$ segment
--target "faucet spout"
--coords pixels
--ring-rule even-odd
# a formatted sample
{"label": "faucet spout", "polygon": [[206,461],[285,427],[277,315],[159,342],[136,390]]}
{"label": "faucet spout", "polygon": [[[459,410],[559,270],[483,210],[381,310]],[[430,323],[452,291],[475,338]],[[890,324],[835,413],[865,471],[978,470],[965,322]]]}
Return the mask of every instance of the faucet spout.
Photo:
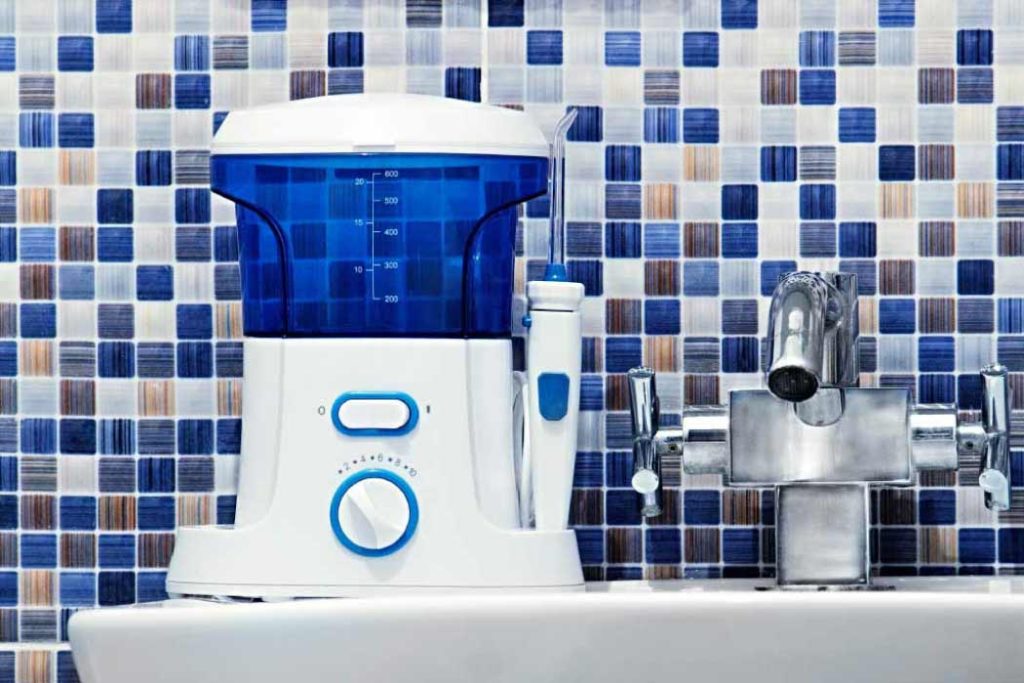
{"label": "faucet spout", "polygon": [[794,272],[783,277],[774,290],[769,315],[767,384],[770,392],[778,398],[795,403],[806,401],[818,393],[819,388],[855,386],[858,380],[857,342],[858,334],[857,275],[844,273],[824,273]]}

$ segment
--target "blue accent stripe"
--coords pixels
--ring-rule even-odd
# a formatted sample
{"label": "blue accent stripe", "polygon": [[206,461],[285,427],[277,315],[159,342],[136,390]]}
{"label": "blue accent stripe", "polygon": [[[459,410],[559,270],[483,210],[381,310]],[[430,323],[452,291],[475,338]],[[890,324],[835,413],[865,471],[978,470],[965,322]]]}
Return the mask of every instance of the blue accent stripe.
{"label": "blue accent stripe", "polygon": [[[344,547],[356,554],[366,557],[383,557],[393,554],[405,546],[413,536],[418,525],[419,515],[418,503],[414,492],[407,482],[395,473],[380,469],[367,469],[352,475],[339,486],[332,498],[329,510],[330,525],[335,536]],[[395,485],[403,494],[409,507],[409,519],[403,534],[391,545],[377,549],[360,546],[346,535],[338,520],[338,510],[343,497],[353,485],[361,481],[375,478],[385,480]]]}

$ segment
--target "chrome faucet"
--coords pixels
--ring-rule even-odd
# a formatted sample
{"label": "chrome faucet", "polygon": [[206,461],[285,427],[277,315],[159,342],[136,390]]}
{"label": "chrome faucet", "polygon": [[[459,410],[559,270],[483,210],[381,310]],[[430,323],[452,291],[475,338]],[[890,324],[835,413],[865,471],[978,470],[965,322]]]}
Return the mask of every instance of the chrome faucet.
{"label": "chrome faucet", "polygon": [[981,422],[960,422],[955,405],[914,405],[908,388],[859,388],[857,283],[855,274],[798,272],[783,277],[774,291],[769,316],[765,380],[768,389],[732,391],[728,406],[685,407],[679,428],[660,429],[654,371],[641,367],[629,371],[634,457],[633,487],[642,495],[644,515],[660,514],[660,458],[667,453],[681,453],[684,472],[691,474],[720,473],[726,485],[737,487],[775,487],[777,581],[782,586],[866,586],[870,584],[869,517],[870,486],[911,486],[917,471],[956,469],[960,461],[980,460],[979,481],[989,510],[1007,510],[1010,504],[1009,409],[1006,368],[993,364],[982,369],[983,399]]}

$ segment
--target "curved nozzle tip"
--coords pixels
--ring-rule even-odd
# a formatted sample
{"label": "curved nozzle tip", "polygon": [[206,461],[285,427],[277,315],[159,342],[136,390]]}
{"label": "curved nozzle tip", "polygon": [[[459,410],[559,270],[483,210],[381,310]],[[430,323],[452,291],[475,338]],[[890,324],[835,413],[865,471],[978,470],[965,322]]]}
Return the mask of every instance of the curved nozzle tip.
{"label": "curved nozzle tip", "polygon": [[819,386],[819,381],[813,373],[804,368],[796,366],[785,366],[771,370],[768,376],[768,385],[771,393],[781,399],[792,402],[801,402],[809,399],[815,395]]}

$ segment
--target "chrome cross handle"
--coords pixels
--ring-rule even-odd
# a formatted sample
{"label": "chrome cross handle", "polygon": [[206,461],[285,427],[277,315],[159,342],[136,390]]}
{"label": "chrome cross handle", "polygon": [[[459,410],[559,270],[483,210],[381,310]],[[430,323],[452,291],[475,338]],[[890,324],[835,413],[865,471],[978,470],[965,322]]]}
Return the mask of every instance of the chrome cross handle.
{"label": "chrome cross handle", "polygon": [[964,455],[980,455],[979,485],[985,492],[985,505],[992,510],[1002,511],[1010,509],[1011,497],[1010,419],[1007,369],[998,363],[984,367],[981,371],[983,386],[983,399],[980,423],[959,424],[957,431],[957,450]]}

